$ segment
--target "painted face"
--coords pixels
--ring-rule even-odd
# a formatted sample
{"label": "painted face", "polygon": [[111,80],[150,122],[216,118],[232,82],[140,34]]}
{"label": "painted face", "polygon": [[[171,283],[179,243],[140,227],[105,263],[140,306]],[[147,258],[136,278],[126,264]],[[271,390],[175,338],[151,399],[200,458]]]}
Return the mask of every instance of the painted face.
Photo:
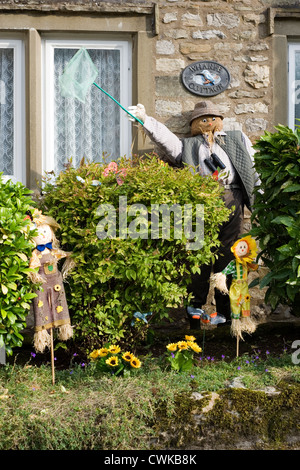
{"label": "painted face", "polygon": [[191,133],[194,137],[194,135],[205,134],[213,133],[217,131],[221,131],[223,127],[223,121],[221,117],[207,115],[209,116],[202,116],[193,120],[191,124]]}
{"label": "painted face", "polygon": [[242,240],[237,245],[235,251],[236,253],[240,258],[248,254],[249,248],[247,242]]}
{"label": "painted face", "polygon": [[51,242],[53,237],[53,233],[51,228],[50,226],[46,224],[43,224],[37,227],[38,233],[38,234],[35,238],[34,236],[34,241],[36,244],[37,245],[45,244]]}

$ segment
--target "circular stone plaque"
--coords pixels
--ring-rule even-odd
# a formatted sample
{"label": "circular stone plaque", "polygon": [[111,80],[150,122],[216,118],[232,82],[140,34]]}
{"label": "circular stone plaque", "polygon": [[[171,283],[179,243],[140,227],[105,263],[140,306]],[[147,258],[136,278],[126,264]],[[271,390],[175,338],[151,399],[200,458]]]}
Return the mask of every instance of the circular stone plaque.
{"label": "circular stone plaque", "polygon": [[183,84],[188,90],[190,92],[200,96],[214,96],[226,90],[230,82],[230,75],[227,69],[222,65],[213,61],[199,61],[191,64],[184,69],[182,73],[182,80]]}

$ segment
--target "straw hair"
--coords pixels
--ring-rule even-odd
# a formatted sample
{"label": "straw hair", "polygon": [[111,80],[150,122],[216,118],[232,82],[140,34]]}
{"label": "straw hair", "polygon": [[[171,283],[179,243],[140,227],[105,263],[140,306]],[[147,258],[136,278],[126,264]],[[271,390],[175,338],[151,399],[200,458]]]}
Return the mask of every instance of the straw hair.
{"label": "straw hair", "polygon": [[50,226],[55,230],[60,227],[59,225],[53,217],[46,215],[45,215],[39,210],[35,208],[32,212],[32,222],[36,224],[37,226],[45,224]]}

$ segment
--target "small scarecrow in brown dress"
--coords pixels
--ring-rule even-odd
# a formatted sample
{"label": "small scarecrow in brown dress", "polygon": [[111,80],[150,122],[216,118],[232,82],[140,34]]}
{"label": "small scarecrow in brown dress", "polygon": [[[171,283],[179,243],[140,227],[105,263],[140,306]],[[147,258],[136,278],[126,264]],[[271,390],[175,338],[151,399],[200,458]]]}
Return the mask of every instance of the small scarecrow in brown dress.
{"label": "small scarecrow in brown dress", "polygon": [[[64,342],[73,336],[73,331],[71,326],[69,312],[64,289],[63,280],[70,271],[72,262],[70,258],[70,254],[60,249],[59,244],[54,232],[59,226],[52,217],[43,215],[39,210],[35,209],[30,218],[37,228],[38,234],[33,240],[37,247],[33,250],[30,262],[30,267],[36,270],[30,274],[31,281],[37,284],[41,284],[41,288],[36,291],[37,297],[33,299],[33,308],[35,323],[34,345],[36,352],[44,352],[46,347],[51,347],[51,336],[48,331],[58,327],[58,338]],[[63,258],[67,258],[60,273],[58,269],[58,261]]]}

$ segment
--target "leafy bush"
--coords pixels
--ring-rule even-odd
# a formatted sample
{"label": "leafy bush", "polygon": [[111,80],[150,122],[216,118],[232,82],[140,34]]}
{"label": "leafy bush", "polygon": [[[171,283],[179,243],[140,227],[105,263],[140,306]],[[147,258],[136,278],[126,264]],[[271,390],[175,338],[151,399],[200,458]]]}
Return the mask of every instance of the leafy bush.
{"label": "leafy bush", "polygon": [[[212,178],[193,174],[189,168],[174,169],[162,163],[154,156],[145,156],[141,159],[123,160],[106,165],[82,162],[78,169],[69,167],[57,177],[55,184],[45,180],[44,192],[40,208],[55,218],[62,228],[57,234],[63,248],[72,251],[76,266],[67,286],[68,303],[78,340],[82,340],[89,349],[96,348],[107,342],[118,342],[125,337],[127,342],[147,327],[148,318],[145,322],[135,320],[136,329],[132,324],[136,311],[142,314],[152,312],[151,321],[160,320],[168,315],[168,308],[180,305],[187,296],[186,288],[192,272],[199,271],[202,264],[209,263],[214,256],[213,252],[219,244],[218,237],[219,224],[228,219],[229,213],[221,198],[222,187]],[[193,231],[197,233],[196,220],[196,204],[204,204],[204,246],[198,250],[186,249],[187,235],[182,232],[182,238],[175,238],[178,219],[171,217],[170,233],[166,238],[158,237],[151,232],[155,225],[150,219],[155,212],[154,204],[179,205],[192,204]],[[134,230],[130,237],[125,238],[119,224],[125,213],[119,205],[120,197],[127,198],[127,228]],[[109,236],[99,234],[100,226],[104,219],[104,203],[107,209],[116,208],[116,220],[104,227]],[[141,210],[133,214],[134,204],[142,204],[146,212],[146,217]]]}
{"label": "leafy bush", "polygon": [[277,133],[266,132],[256,144],[255,165],[261,179],[261,188],[263,192],[257,191],[252,218],[253,222],[252,235],[258,237],[261,250],[261,256],[269,271],[260,282],[261,287],[268,286],[266,299],[274,309],[280,302],[290,304],[295,308],[299,299],[300,277],[300,177],[300,129],[293,131],[287,127],[281,125],[276,127]]}
{"label": "leafy bush", "polygon": [[0,285],[0,347],[5,346],[8,355],[12,355],[12,348],[22,346],[23,337],[20,332],[26,325],[25,319],[30,308],[30,301],[35,295],[32,291],[32,287],[28,278],[29,268],[29,260],[33,246],[29,239],[32,233],[29,225],[28,220],[24,220],[26,212],[32,202],[29,196],[30,191],[20,183],[14,184],[10,181],[4,183],[0,175]]}

